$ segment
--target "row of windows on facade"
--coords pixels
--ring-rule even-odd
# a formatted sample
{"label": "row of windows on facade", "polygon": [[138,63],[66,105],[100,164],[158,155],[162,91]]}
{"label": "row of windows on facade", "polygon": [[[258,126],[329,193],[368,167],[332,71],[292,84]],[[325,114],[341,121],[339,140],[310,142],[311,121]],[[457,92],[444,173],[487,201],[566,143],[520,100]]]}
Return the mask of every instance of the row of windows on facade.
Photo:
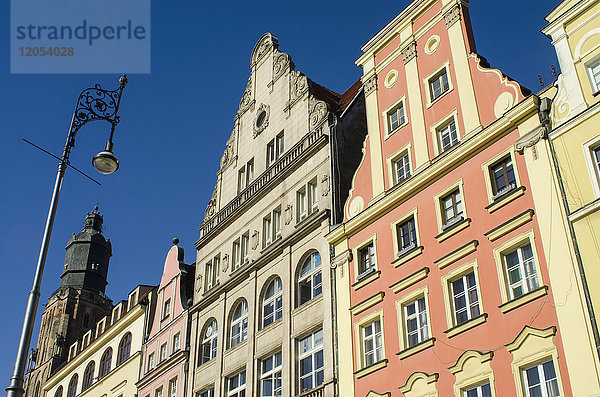
{"label": "row of windows on facade", "polygon": [[[319,252],[313,252],[303,261],[298,273],[297,285],[298,289],[298,307],[320,295],[322,291],[321,260]],[[261,304],[259,328],[264,328],[272,324],[281,318],[283,314],[283,290],[281,278],[277,276],[268,281],[260,300]],[[231,348],[247,339],[248,333],[248,302],[242,298],[232,308],[229,316],[228,333],[228,347]],[[205,363],[216,357],[217,351],[218,324],[215,319],[209,319],[202,328],[200,348],[198,352],[197,365]]]}
{"label": "row of windows on facade", "polygon": [[[300,393],[319,387],[324,383],[323,333],[321,329],[296,340],[298,369],[297,373],[298,391]],[[262,358],[258,362],[259,372],[257,376],[259,389],[258,396],[282,396],[283,385],[282,380],[282,353],[279,351]],[[224,382],[225,396],[230,397],[241,397],[246,396],[246,390],[247,382],[245,369],[244,369],[226,377]],[[195,397],[214,397],[214,385],[195,393]]]}
{"label": "row of windows on facade", "polygon": [[[147,372],[148,372],[155,368],[156,364],[159,364],[166,361],[169,356],[168,353],[168,344],[165,340],[165,342],[161,344],[158,353],[158,362],[156,362],[156,352],[152,352],[148,353],[147,363],[146,368]],[[181,338],[179,332],[173,335],[172,341],[172,345],[171,354],[175,354],[177,352],[181,349]]]}
{"label": "row of windows on facade", "polygon": [[[96,376],[96,364],[94,360],[90,361],[85,368],[83,375],[80,393],[91,387],[96,381],[101,379],[109,374],[111,370],[113,351],[112,347],[108,347],[104,352],[100,360],[98,372]],[[115,368],[124,363],[129,359],[130,355],[132,338],[132,334],[128,332],[122,338],[118,346],[117,358]],[[67,390],[66,397],[75,397],[77,393],[79,377],[77,373],[71,377]],[[60,385],[55,393],[54,397],[63,397],[63,387]]]}
{"label": "row of windows on facade", "polygon": [[[266,168],[268,169],[284,152],[284,135],[282,131],[272,140],[267,144],[266,153]],[[252,158],[238,170],[238,182],[237,189],[238,193],[245,189],[254,179],[254,171],[255,169],[254,158]]]}
{"label": "row of windows on facade", "polygon": [[[310,215],[318,211],[317,179],[313,178],[296,192],[296,216],[297,222],[304,220]],[[272,210],[263,218],[262,227],[262,247],[265,248],[282,237],[282,212],[281,205]],[[249,261],[249,249],[251,241],[250,231],[248,230],[232,242],[231,257],[231,271],[234,272]],[[205,265],[205,289],[208,290],[218,285],[221,260],[221,254],[217,255]],[[289,205],[284,212],[286,217],[286,223],[291,222],[293,208]],[[256,230],[251,238],[256,239],[253,243],[253,247],[258,245],[259,234]]]}
{"label": "row of windows on facade", "polygon": [[[177,397],[177,388],[178,384],[177,381],[177,377],[174,378],[170,380],[169,379],[168,388],[168,392],[167,396],[170,397]],[[163,388],[162,386],[154,390],[154,397],[164,397],[164,393]],[[149,394],[144,397],[151,397]]]}

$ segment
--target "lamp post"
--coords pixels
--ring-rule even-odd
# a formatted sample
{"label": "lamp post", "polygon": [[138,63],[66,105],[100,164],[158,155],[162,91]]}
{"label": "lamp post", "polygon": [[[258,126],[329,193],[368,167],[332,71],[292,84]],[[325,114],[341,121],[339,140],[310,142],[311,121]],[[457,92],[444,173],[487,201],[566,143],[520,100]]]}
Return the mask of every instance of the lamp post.
{"label": "lamp post", "polygon": [[119,87],[115,90],[111,91],[103,89],[97,83],[94,87],[85,89],[79,96],[71,122],[65,146],[60,161],[45,227],[32,289],[29,294],[23,326],[16,358],[14,371],[9,385],[6,389],[8,397],[21,397],[24,393],[23,383],[28,353],[39,301],[41,281],[60,193],[64,175],[69,162],[70,153],[75,143],[75,138],[78,131],[82,126],[91,121],[100,120],[108,121],[111,125],[110,136],[104,151],[97,154],[92,161],[93,166],[102,174],[110,174],[118,169],[119,163],[112,151],[114,131],[119,121],[118,113],[123,90],[128,82],[125,74],[119,80]]}

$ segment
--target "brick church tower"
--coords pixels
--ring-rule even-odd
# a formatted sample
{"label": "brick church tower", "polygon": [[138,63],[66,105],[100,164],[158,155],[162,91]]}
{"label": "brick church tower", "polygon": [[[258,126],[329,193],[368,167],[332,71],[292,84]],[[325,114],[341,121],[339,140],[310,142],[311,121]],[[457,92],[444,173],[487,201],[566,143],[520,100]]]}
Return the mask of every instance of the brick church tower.
{"label": "brick church tower", "polygon": [[42,316],[37,346],[31,353],[25,380],[25,397],[42,397],[42,386],[52,373],[66,361],[69,346],[79,339],[103,317],[110,315],[112,308],[112,302],[105,294],[109,262],[112,252],[111,243],[102,234],[103,218],[96,206],[93,211],[86,215],[84,227],[80,233],[72,235],[67,244],[65,262],[60,287],[50,296]]}

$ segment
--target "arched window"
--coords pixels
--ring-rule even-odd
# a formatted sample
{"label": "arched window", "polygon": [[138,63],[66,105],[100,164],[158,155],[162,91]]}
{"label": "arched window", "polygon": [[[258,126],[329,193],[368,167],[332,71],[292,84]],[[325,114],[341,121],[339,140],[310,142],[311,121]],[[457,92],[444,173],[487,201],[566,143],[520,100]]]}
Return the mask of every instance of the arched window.
{"label": "arched window", "polygon": [[63,393],[63,389],[62,385],[60,386],[59,386],[54,395],[54,397],[62,397]]}
{"label": "arched window", "polygon": [[67,394],[67,397],[76,397],[77,386],[78,380],[78,375],[76,374],[74,374],[71,379],[69,383]]}
{"label": "arched window", "polygon": [[41,386],[39,381],[38,381],[35,387],[34,392],[34,397],[39,397],[40,395],[40,390]]}
{"label": "arched window", "polygon": [[322,284],[321,265],[320,254],[317,252],[313,252],[304,260],[300,268],[298,276],[298,306],[299,306],[309,301],[322,293]]}
{"label": "arched window", "polygon": [[116,364],[117,366],[124,362],[129,358],[130,354],[132,336],[130,332],[128,332],[128,333],[124,335],[119,344],[117,359],[117,363]]}
{"label": "arched window", "polygon": [[265,327],[276,321],[282,317],[282,283],[280,278],[276,276],[268,285],[263,296],[262,313],[262,327]]}
{"label": "arched window", "polygon": [[231,317],[230,334],[230,347],[232,347],[243,341],[247,338],[248,316],[248,305],[245,299],[242,299],[238,304],[234,306]]}
{"label": "arched window", "polygon": [[207,323],[204,328],[202,334],[202,342],[201,347],[199,353],[198,362],[198,366],[216,357],[217,349],[217,341],[218,327],[217,323],[215,319],[210,319]]}
{"label": "arched window", "polygon": [[82,383],[82,391],[86,390],[87,389],[93,384],[93,380],[95,368],[95,362],[91,361],[87,366],[84,372]]}
{"label": "arched window", "polygon": [[110,346],[104,353],[101,359],[100,364],[98,377],[99,379],[105,376],[109,373],[111,368],[112,354],[112,349]]}

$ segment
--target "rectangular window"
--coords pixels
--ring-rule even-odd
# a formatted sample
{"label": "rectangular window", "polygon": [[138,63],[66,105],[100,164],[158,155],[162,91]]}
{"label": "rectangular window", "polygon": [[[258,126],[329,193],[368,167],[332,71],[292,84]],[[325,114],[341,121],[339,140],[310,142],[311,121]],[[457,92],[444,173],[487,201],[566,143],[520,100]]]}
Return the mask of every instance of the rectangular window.
{"label": "rectangular window", "polygon": [[180,348],[180,333],[176,333],[173,338],[173,350],[174,352],[179,350]]}
{"label": "rectangular window", "polygon": [[440,198],[440,206],[442,218],[442,229],[446,229],[464,219],[463,210],[463,206],[459,187],[448,194]]}
{"label": "rectangular window", "polygon": [[265,247],[271,244],[272,240],[272,221],[271,214],[268,214],[263,220],[263,247]]}
{"label": "rectangular window", "polygon": [[147,371],[149,371],[153,369],[155,365],[155,353],[153,352],[148,355],[148,358]]}
{"label": "rectangular window", "polygon": [[309,203],[308,209],[311,214],[317,211],[318,209],[318,200],[317,187],[317,183],[316,179],[308,183],[308,189],[309,195],[308,199]]}
{"label": "rectangular window", "polygon": [[402,102],[400,105],[388,113],[388,133],[391,133],[405,123],[405,118],[404,105]]}
{"label": "rectangular window", "polygon": [[219,273],[220,261],[220,256],[215,256],[212,261],[209,261],[206,265],[206,275],[205,273],[206,281],[206,290],[211,288],[218,284]]}
{"label": "rectangular window", "polygon": [[394,184],[397,184],[411,176],[410,163],[408,154],[407,152],[397,157],[393,162],[393,170]]}
{"label": "rectangular window", "polygon": [[458,143],[458,133],[456,127],[456,123],[454,119],[438,128],[437,130],[440,152],[441,153],[449,149]]}
{"label": "rectangular window", "polygon": [[267,358],[260,361],[261,376],[260,382],[261,386],[260,395],[261,397],[282,396],[282,353],[278,352]]}
{"label": "rectangular window", "polygon": [[429,339],[427,312],[424,295],[418,298],[404,305],[403,305],[405,328],[406,348],[411,347],[428,339]]}
{"label": "rectangular window", "polygon": [[592,89],[592,92],[595,94],[600,91],[600,58],[596,56],[596,58],[589,62],[585,64],[588,74],[588,75]]}
{"label": "rectangular window", "polygon": [[167,356],[167,343],[164,343],[160,348],[160,362],[166,360]]}
{"label": "rectangular window", "polygon": [[323,331],[320,330],[298,341],[299,376],[299,388],[301,393],[317,387],[323,384],[324,378],[323,341]]}
{"label": "rectangular window", "polygon": [[463,391],[462,396],[467,397],[492,397],[491,388],[489,383],[485,383],[485,384],[478,385],[476,386]]}
{"label": "rectangular window", "polygon": [[382,329],[380,320],[379,318],[361,327],[363,348],[363,366],[367,367],[379,361],[383,360],[384,357],[383,350]]}
{"label": "rectangular window", "polygon": [[252,159],[247,162],[245,166],[242,166],[238,172],[238,193],[247,187],[254,178],[254,159]]}
{"label": "rectangular window", "polygon": [[441,96],[449,90],[449,84],[447,70],[446,68],[443,68],[441,72],[432,77],[429,81],[429,87],[430,91],[431,103]]}
{"label": "rectangular window", "polygon": [[197,392],[195,396],[198,397],[214,397],[214,389],[213,388],[206,390],[198,392]]}
{"label": "rectangular window", "polygon": [[244,167],[240,168],[238,172],[238,193],[242,191],[246,186],[246,174],[245,165]]}
{"label": "rectangular window", "polygon": [[454,324],[459,325],[480,315],[480,310],[479,306],[476,280],[474,272],[470,272],[453,281],[450,282],[451,288],[452,300],[454,315]]}
{"label": "rectangular window", "polygon": [[516,181],[511,157],[510,155],[489,167],[490,178],[491,177],[493,197],[495,199],[502,196],[516,188]]}
{"label": "rectangular window", "polygon": [[273,225],[273,241],[277,240],[277,239],[281,238],[281,210],[282,209],[278,208],[273,211],[272,215]]}
{"label": "rectangular window", "polygon": [[157,389],[156,389],[155,393],[155,397],[163,397],[163,391],[162,387]]}
{"label": "rectangular window", "polygon": [[306,218],[308,214],[307,210],[306,189],[307,188],[303,187],[297,192],[297,201],[298,221],[300,221]]}
{"label": "rectangular window", "polygon": [[283,133],[278,134],[275,139],[271,140],[267,145],[267,168],[276,161],[283,154],[284,150],[284,138]]}
{"label": "rectangular window", "polygon": [[531,245],[528,242],[527,244],[502,255],[504,264],[505,274],[507,278],[510,299],[515,299],[540,287]]}
{"label": "rectangular window", "polygon": [[177,378],[176,378],[169,380],[169,396],[172,397],[177,397]]}
{"label": "rectangular window", "polygon": [[358,257],[359,262],[358,267],[359,273],[358,277],[359,279],[371,273],[376,270],[376,262],[374,246],[373,241],[367,245],[363,247],[358,250]]}
{"label": "rectangular window", "polygon": [[525,369],[522,372],[527,397],[560,397],[560,392],[554,365],[553,361],[549,360]]}
{"label": "rectangular window", "polygon": [[235,375],[228,377],[227,380],[227,397],[245,397],[246,375],[245,370]]}
{"label": "rectangular window", "polygon": [[234,271],[239,268],[241,264],[240,259],[241,261],[241,254],[240,239],[238,239],[233,242],[232,247],[232,271]]}
{"label": "rectangular window", "polygon": [[398,248],[399,250],[396,256],[399,257],[417,247],[416,233],[415,224],[415,220],[413,216],[411,218],[401,223],[399,223],[396,227]]}
{"label": "rectangular window", "polygon": [[247,263],[248,261],[248,257],[249,237],[249,232],[247,232],[241,236],[241,259],[243,264]]}
{"label": "rectangular window", "polygon": [[169,297],[164,303],[162,317],[164,319],[169,316],[170,312],[171,305],[170,304],[171,302]]}
{"label": "rectangular window", "polygon": [[253,158],[249,160],[246,165],[246,186],[247,186],[253,181],[254,177],[254,160]]}

